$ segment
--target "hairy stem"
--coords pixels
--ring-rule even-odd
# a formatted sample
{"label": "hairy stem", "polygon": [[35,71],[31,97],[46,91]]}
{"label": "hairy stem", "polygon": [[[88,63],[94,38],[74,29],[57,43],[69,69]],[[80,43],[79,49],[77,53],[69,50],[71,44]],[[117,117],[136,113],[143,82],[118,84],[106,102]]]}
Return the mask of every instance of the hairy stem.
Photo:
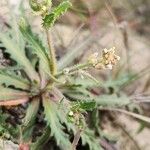
{"label": "hairy stem", "polygon": [[70,74],[77,71],[81,69],[85,69],[90,67],[93,65],[90,63],[83,63],[85,64],[80,64],[70,67],[66,68],[62,71],[56,74],[55,77],[58,77],[65,74],[65,69],[68,73],[69,74]]}
{"label": "hairy stem", "polygon": [[57,73],[57,64],[56,59],[54,46],[51,38],[50,32],[47,30],[46,29],[46,33],[48,45],[50,53],[50,66],[51,74],[53,75]]}
{"label": "hairy stem", "polygon": [[77,145],[79,141],[82,130],[80,129],[78,129],[77,132],[74,137],[72,144],[72,150],[76,150]]}

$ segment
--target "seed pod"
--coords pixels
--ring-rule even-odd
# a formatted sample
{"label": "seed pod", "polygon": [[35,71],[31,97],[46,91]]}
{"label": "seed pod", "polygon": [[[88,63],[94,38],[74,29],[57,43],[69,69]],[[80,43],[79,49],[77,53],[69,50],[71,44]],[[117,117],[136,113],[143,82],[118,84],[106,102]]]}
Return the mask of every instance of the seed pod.
{"label": "seed pod", "polygon": [[33,11],[38,12],[43,12],[43,13],[47,11],[47,10],[51,8],[52,3],[51,0],[43,0],[42,2],[38,2],[38,0],[29,0],[29,4]]}

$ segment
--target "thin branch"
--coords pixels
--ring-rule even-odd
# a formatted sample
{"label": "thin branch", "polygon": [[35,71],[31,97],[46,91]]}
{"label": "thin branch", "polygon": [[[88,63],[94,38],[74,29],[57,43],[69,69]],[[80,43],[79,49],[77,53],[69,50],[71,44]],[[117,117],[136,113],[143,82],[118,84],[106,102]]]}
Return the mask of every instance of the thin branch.
{"label": "thin branch", "polygon": [[80,64],[70,67],[69,67],[60,72],[55,75],[56,78],[60,76],[65,74],[65,70],[66,70],[68,74],[70,74],[77,71],[81,69],[85,69],[90,67],[93,65],[90,63],[83,63],[85,64]]}
{"label": "thin branch", "polygon": [[72,144],[72,150],[76,150],[76,148],[78,144],[82,130],[80,129],[78,129],[77,132],[74,137]]}

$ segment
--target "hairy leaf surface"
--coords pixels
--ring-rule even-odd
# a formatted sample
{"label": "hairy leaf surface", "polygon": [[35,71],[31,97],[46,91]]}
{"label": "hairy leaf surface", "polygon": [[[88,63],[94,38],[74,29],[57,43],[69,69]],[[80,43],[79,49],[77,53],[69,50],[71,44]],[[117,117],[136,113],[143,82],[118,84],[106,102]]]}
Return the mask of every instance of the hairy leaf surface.
{"label": "hairy leaf surface", "polygon": [[57,108],[55,103],[45,96],[44,98],[43,96],[43,104],[44,108],[45,118],[47,120],[49,127],[50,125],[51,131],[51,135],[54,136],[57,142],[58,146],[59,146],[63,149],[70,149],[68,148],[72,145],[71,144],[69,141],[67,134],[64,133],[62,124],[61,124],[59,119],[58,116]]}
{"label": "hairy leaf surface", "polygon": [[49,126],[47,127],[46,127],[42,136],[38,138],[36,142],[32,144],[31,145],[31,150],[41,150],[43,148],[44,144],[46,144],[48,141],[50,137],[50,132],[51,134]]}
{"label": "hairy leaf surface", "polygon": [[9,53],[11,58],[17,62],[19,66],[20,66],[24,69],[28,76],[31,80],[34,80],[38,81],[39,79],[39,78],[36,72],[32,66],[30,62],[25,55],[25,52],[22,50],[20,50],[19,46],[14,43],[16,42],[12,40],[14,39],[12,39],[7,35],[4,33],[0,32],[0,40],[3,44],[6,49],[6,53],[7,52]]}
{"label": "hairy leaf surface", "polygon": [[29,142],[31,140],[32,134],[34,127],[35,121],[39,108],[40,103],[40,99],[37,97],[36,97],[32,99],[31,103],[29,103],[29,105],[27,109],[26,115],[23,121],[23,126],[22,124],[23,132],[23,141],[25,142]]}
{"label": "hairy leaf surface", "polygon": [[68,1],[63,1],[60,5],[53,9],[51,13],[45,16],[45,18],[43,20],[43,25],[45,28],[49,28],[52,27],[57,19],[66,12],[69,7],[71,7],[71,3],[67,0]]}
{"label": "hairy leaf surface", "polygon": [[34,123],[35,118],[39,108],[40,101],[38,97],[35,97],[31,102],[28,107],[26,115],[24,119],[23,127],[24,126],[29,126],[30,123],[31,125],[33,121]]}
{"label": "hairy leaf surface", "polygon": [[7,100],[5,101],[13,99],[18,99],[23,97],[27,97],[28,95],[28,93],[17,90],[12,89],[8,88],[3,88],[5,87],[0,86],[0,101],[4,101]]}
{"label": "hairy leaf surface", "polygon": [[88,144],[90,150],[103,150],[101,146],[100,145],[100,141],[99,143],[98,138],[97,140],[93,132],[93,131],[87,128],[88,129],[84,129],[86,130],[81,133],[82,144],[84,145]]}
{"label": "hairy leaf surface", "polygon": [[13,85],[14,86],[17,88],[26,89],[24,90],[29,90],[30,84],[28,81],[15,74],[15,73],[11,71],[6,71],[8,72],[1,70],[0,71],[0,84],[5,84],[7,86]]}
{"label": "hairy leaf surface", "polygon": [[[23,23],[20,23],[20,30],[22,34],[26,40],[30,45],[32,49],[31,52],[32,54],[36,54],[40,60],[40,62],[42,65],[42,69],[45,73],[50,74],[50,67],[49,69],[50,63],[49,65],[50,61],[48,54],[46,50],[39,39],[38,40],[37,36],[35,36],[31,30],[29,25],[25,22],[21,22]],[[24,19],[23,21],[25,21]]]}
{"label": "hairy leaf surface", "polygon": [[25,92],[20,91],[7,88],[5,88],[1,86],[0,87],[0,92],[1,90],[0,95],[0,106],[10,106],[17,105],[27,102],[29,99],[29,97],[27,93]]}

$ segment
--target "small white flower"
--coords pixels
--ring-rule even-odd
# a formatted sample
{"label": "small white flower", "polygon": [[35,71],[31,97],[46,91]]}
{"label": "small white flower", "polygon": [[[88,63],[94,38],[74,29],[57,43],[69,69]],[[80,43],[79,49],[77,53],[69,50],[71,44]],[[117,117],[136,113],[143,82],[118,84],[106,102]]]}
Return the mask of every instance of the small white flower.
{"label": "small white flower", "polygon": [[98,52],[96,52],[93,54],[96,59],[98,56]]}
{"label": "small white flower", "polygon": [[120,57],[116,55],[116,58],[119,62],[120,58]]}
{"label": "small white flower", "polygon": [[103,53],[107,53],[109,50],[105,48],[103,51],[105,52]]}
{"label": "small white flower", "polygon": [[73,111],[70,111],[69,114],[69,116],[73,116],[74,115]]}

